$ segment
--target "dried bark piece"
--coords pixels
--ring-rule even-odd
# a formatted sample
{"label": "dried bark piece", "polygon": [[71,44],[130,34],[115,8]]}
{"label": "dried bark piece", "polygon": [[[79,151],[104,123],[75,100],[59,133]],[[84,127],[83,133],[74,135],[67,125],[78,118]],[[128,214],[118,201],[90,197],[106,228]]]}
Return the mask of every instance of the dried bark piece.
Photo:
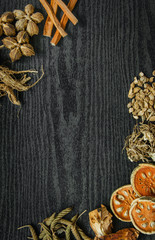
{"label": "dried bark piece", "polygon": [[151,234],[155,234],[155,198],[151,197],[141,197],[141,198],[134,200],[131,206],[130,212],[130,216],[132,223],[136,229],[138,229],[141,233],[151,235]]}
{"label": "dried bark piece", "polygon": [[137,194],[137,195],[142,196],[154,196],[155,198],[155,165],[151,164],[139,164],[139,166],[134,169],[131,175],[131,183],[134,190]]}
{"label": "dried bark piece", "polygon": [[90,212],[89,213],[89,217],[90,225],[96,236],[96,237],[100,237],[103,236],[112,232],[112,216],[108,211],[105,206],[101,204],[101,208],[96,209]]}
{"label": "dried bark piece", "polygon": [[110,201],[110,205],[113,212],[116,217],[122,221],[126,222],[130,222],[131,220],[129,214],[130,207],[132,202],[137,198],[138,198],[138,196],[134,191],[131,185],[127,185],[123,186],[114,191],[111,197]]}
{"label": "dried bark piece", "polygon": [[[139,231],[135,230],[137,229],[131,228],[124,228],[126,229],[122,229],[118,231],[115,233],[109,234],[105,236],[104,236],[101,238],[99,239],[106,240],[117,240],[115,239],[120,240],[136,240],[139,236]],[[95,238],[95,240],[100,240],[97,238]]]}

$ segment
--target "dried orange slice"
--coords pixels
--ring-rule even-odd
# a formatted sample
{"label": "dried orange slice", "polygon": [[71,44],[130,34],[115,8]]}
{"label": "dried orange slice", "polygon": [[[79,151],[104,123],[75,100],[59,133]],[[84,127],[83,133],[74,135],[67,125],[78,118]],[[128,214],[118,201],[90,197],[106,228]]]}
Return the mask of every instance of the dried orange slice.
{"label": "dried orange slice", "polygon": [[113,193],[111,197],[110,204],[112,210],[115,216],[122,221],[128,222],[132,221],[130,219],[129,212],[131,204],[138,196],[137,195],[134,191],[131,185],[126,185],[119,188],[115,191]]}
{"label": "dried orange slice", "polygon": [[155,196],[155,165],[151,164],[139,164],[139,166],[134,169],[131,175],[131,184],[135,192],[140,196]]}
{"label": "dried orange slice", "polygon": [[147,197],[143,196],[138,199],[134,200],[132,203],[129,213],[132,223],[136,229],[145,234],[155,234],[155,198],[151,197]]}

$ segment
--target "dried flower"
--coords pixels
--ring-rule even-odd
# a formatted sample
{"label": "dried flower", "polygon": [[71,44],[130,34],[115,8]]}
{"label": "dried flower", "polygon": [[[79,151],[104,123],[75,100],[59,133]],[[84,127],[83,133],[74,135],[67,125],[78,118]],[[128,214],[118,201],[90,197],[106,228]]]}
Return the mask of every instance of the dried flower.
{"label": "dried flower", "polygon": [[131,83],[130,88],[128,95],[129,98],[133,100],[132,101],[128,103],[127,107],[129,108],[129,113],[133,113],[132,114],[135,119],[139,119],[137,118],[141,117],[143,122],[146,120],[151,121],[155,121],[155,94],[154,77],[149,78],[144,75],[145,74],[141,72],[140,74],[139,72],[140,79],[137,79],[137,77],[135,77],[133,82]]}
{"label": "dried flower", "polygon": [[125,144],[124,148],[126,149],[129,160],[133,162],[136,162],[140,160],[148,162],[148,161],[152,159],[154,162],[155,160],[155,125],[151,123],[147,124],[141,124],[140,126],[136,125],[135,126],[132,134],[126,138]]}
{"label": "dried flower", "polygon": [[89,217],[90,225],[94,232],[96,236],[96,237],[101,238],[103,236],[112,232],[112,216],[108,211],[104,205],[101,205],[101,208],[96,209],[92,211],[89,213]]}
{"label": "dried flower", "polygon": [[11,37],[7,37],[2,40],[3,43],[5,47],[11,50],[9,55],[12,61],[13,62],[20,59],[22,56],[22,55],[26,56],[30,56],[35,55],[35,53],[32,45],[30,44],[29,43],[29,37],[26,31],[23,31],[19,32],[16,38]]}
{"label": "dried flower", "polygon": [[5,14],[4,12],[0,18],[0,36],[4,35],[3,34],[3,33],[7,36],[15,36],[16,33],[15,28],[13,24],[11,24],[14,20],[14,14],[11,12],[5,12]]}
{"label": "dried flower", "polygon": [[39,31],[39,29],[37,25],[39,23],[44,19],[43,15],[39,12],[34,13],[34,8],[32,4],[27,4],[29,5],[25,6],[25,12],[20,10],[14,10],[14,12],[13,12],[16,19],[18,20],[15,25],[17,30],[17,31],[26,30],[31,37],[34,35],[38,35]]}

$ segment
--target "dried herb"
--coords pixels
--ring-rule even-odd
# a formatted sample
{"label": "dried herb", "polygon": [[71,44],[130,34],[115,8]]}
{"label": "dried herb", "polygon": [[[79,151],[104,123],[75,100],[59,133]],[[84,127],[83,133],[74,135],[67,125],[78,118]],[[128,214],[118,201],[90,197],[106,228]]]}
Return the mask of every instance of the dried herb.
{"label": "dried herb", "polygon": [[60,240],[61,238],[61,234],[63,234],[64,233],[66,237],[66,240],[70,240],[71,232],[72,232],[76,240],[81,240],[81,238],[84,240],[93,240],[87,236],[83,231],[76,223],[79,218],[83,213],[79,216],[78,214],[73,217],[72,217],[70,221],[63,218],[67,215],[67,214],[71,212],[72,208],[67,208],[63,210],[56,216],[56,214],[54,213],[49,217],[43,220],[43,223],[39,223],[41,227],[39,237],[36,239],[51,240]]}
{"label": "dried herb", "polygon": [[[26,91],[28,90],[37,84],[43,76],[44,75],[44,71],[42,75],[37,81],[30,85],[26,85],[27,82],[31,80],[31,77],[29,77],[25,74],[30,73],[38,73],[38,72],[33,70],[19,71],[14,71],[9,69],[9,68],[2,66],[0,66],[0,97],[7,95],[8,95],[9,100],[14,104],[16,105],[20,105],[20,101],[17,98],[14,92],[14,90],[22,92],[22,91]],[[19,76],[20,74],[20,77],[16,77]]]}
{"label": "dried herb", "polygon": [[139,160],[148,162],[148,161],[152,160],[155,161],[155,125],[151,123],[147,124],[145,124],[135,125],[134,129],[132,134],[126,138],[124,148],[126,149],[127,153],[127,155],[130,161],[135,162],[139,161]]}
{"label": "dried herb", "polygon": [[27,56],[31,56],[35,55],[34,49],[32,45],[30,44],[29,43],[29,37],[26,31],[22,31],[20,32],[19,32],[16,38],[11,37],[7,37],[2,40],[4,46],[10,50],[10,54],[9,55],[12,61],[13,62],[19,60],[22,56],[23,55],[29,57]]}
{"label": "dried herb", "polygon": [[[126,229],[122,229],[118,231],[115,233],[109,234],[105,236],[104,236],[100,239],[105,240],[117,240],[115,239],[120,240],[135,240],[139,237],[139,233],[136,229],[132,228],[124,228]],[[95,237],[94,240],[99,240],[99,238]]]}
{"label": "dried herb", "polygon": [[[128,95],[129,98],[133,100],[126,106],[129,108],[129,113],[132,113],[133,117],[137,120],[140,116],[142,118],[142,122],[146,121],[144,120],[151,121],[155,121],[155,86],[154,77],[149,78],[144,75],[145,74],[141,72],[139,75],[140,79],[137,79],[137,77],[135,77],[133,82],[131,83],[130,88]],[[155,71],[153,71],[153,76],[155,73]]]}
{"label": "dried herb", "polygon": [[107,208],[103,205],[101,205],[101,208],[96,209],[92,211],[89,213],[89,217],[90,225],[94,232],[96,236],[97,237],[101,238],[100,237],[110,233],[112,232],[112,215],[108,212]]}
{"label": "dried herb", "polygon": [[39,23],[44,19],[43,15],[39,12],[34,13],[34,8],[32,4],[29,4],[25,6],[25,12],[20,10],[14,10],[14,14],[15,18],[17,21],[15,25],[15,26],[18,32],[19,31],[26,30],[31,37],[34,35],[38,35],[39,33],[39,29],[37,25]]}
{"label": "dried herb", "polygon": [[12,12],[6,12],[2,14],[0,18],[0,35],[1,37],[4,33],[7,36],[14,36],[16,35],[16,31],[14,26],[15,25],[11,24],[14,20],[14,16]]}
{"label": "dried herb", "polygon": [[29,227],[32,237],[33,240],[38,240],[38,238],[36,233],[34,229],[31,225],[24,225],[26,226],[19,227],[18,230],[23,229],[21,228]]}

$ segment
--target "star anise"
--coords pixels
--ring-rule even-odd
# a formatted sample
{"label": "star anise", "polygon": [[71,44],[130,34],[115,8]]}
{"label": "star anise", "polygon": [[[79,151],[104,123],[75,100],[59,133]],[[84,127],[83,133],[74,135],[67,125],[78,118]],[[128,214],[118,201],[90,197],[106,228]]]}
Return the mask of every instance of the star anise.
{"label": "star anise", "polygon": [[0,18],[0,35],[1,37],[4,33],[7,36],[15,36],[16,32],[15,28],[13,24],[11,24],[14,20],[14,14],[11,12],[6,12],[2,14]]}
{"label": "star anise", "polygon": [[26,31],[21,31],[17,34],[16,38],[14,37],[7,37],[2,40],[3,43],[6,48],[10,49],[10,53],[9,55],[12,61],[13,62],[20,59],[22,56],[22,55],[26,56],[30,56],[35,55],[34,49],[32,45],[30,44],[29,43],[29,37]]}
{"label": "star anise", "polygon": [[34,8],[32,4],[29,4],[25,6],[25,12],[20,10],[14,10],[14,14],[15,18],[16,19],[18,20],[15,25],[17,31],[26,30],[31,37],[34,35],[38,35],[39,31],[39,29],[37,25],[37,23],[39,23],[44,19],[43,15],[39,12],[34,13]]}

